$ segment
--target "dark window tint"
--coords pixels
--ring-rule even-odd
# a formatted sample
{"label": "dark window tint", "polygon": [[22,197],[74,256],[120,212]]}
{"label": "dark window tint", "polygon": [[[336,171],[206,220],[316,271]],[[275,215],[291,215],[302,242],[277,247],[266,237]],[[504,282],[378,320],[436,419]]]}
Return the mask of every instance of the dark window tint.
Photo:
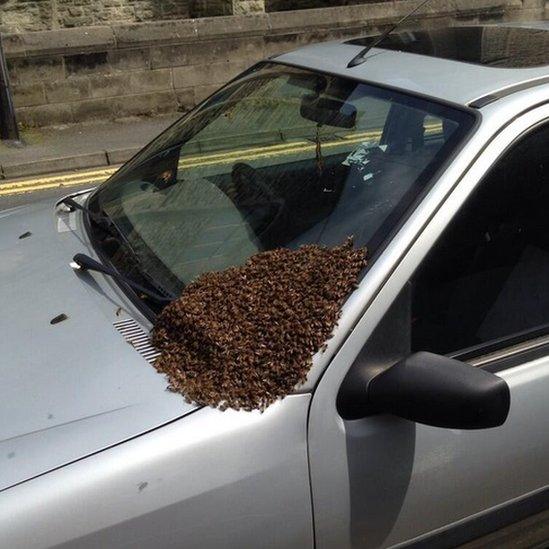
{"label": "dark window tint", "polygon": [[506,339],[520,336],[526,338],[534,331],[549,329],[549,126],[545,125],[524,138],[505,154],[447,229],[415,277],[413,288],[412,346],[414,350],[428,350],[439,353],[453,353],[459,350],[498,341],[505,347]]}

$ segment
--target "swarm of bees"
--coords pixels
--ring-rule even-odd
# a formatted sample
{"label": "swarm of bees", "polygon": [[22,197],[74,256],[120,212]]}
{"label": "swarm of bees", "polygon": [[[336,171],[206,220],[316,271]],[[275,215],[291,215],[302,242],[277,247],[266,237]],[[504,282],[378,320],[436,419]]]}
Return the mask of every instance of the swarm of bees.
{"label": "swarm of bees", "polygon": [[253,256],[242,266],[203,274],[185,288],[180,298],[168,305],[159,316],[153,331],[153,344],[162,352],[155,364],[156,369],[167,376],[171,390],[181,393],[189,401],[222,409],[263,410],[277,400],[291,393],[296,386],[304,382],[311,367],[314,354],[321,350],[331,336],[339,318],[343,302],[356,286],[359,275],[366,264],[366,248],[355,249],[350,238],[344,245],[330,248],[316,245],[305,245],[296,250],[283,249],[261,252]]}

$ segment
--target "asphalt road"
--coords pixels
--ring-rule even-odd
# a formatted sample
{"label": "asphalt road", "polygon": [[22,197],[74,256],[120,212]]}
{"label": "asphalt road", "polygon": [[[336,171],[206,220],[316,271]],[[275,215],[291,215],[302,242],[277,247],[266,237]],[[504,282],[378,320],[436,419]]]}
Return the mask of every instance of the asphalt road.
{"label": "asphalt road", "polygon": [[43,190],[28,193],[4,196],[0,196],[0,210],[3,210],[44,199],[51,199],[52,203],[73,191],[75,192],[80,189],[84,189],[90,186],[82,186],[78,187],[72,187],[71,189],[63,188]]}

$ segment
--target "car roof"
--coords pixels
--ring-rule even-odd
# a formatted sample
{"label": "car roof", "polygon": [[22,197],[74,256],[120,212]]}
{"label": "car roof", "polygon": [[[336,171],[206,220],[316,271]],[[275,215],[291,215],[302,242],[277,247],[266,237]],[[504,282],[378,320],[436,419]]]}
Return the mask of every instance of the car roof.
{"label": "car roof", "polygon": [[348,63],[368,45],[373,43],[377,37],[360,38],[349,41],[337,41],[311,45],[277,57],[276,61],[344,76],[405,90],[467,106],[483,97],[548,82],[549,76],[549,22],[454,27],[396,33],[368,51],[362,64],[349,68]]}

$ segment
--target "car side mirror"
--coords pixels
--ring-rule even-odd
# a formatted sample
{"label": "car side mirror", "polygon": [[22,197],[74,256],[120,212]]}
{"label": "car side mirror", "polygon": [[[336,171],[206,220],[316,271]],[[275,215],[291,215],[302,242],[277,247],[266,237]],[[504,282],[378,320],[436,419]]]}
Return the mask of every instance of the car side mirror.
{"label": "car side mirror", "polygon": [[500,426],[506,421],[510,407],[510,391],[506,382],[496,375],[453,359],[426,352],[418,352],[382,371],[371,369],[367,372],[367,365],[343,385],[338,396],[338,410],[343,419],[356,419],[374,414],[387,413],[412,421],[438,427],[458,429],[482,429]]}

